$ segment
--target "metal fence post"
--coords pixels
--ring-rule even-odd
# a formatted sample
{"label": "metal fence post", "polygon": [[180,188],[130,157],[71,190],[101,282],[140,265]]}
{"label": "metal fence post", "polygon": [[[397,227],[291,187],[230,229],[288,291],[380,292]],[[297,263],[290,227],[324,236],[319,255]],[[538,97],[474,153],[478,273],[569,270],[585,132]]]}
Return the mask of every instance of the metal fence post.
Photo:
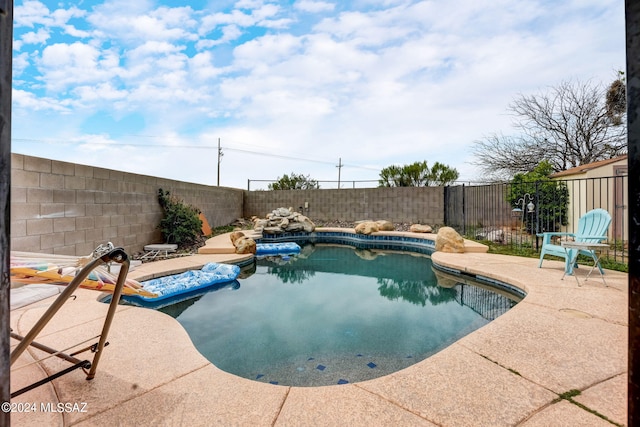
{"label": "metal fence post", "polygon": [[628,184],[629,222],[629,290],[628,365],[628,426],[640,425],[640,226],[640,160],[640,2],[633,0],[625,0],[626,17],[627,105],[628,157],[629,180]]}
{"label": "metal fence post", "polygon": [[538,243],[538,233],[540,233],[540,182],[536,180],[536,194],[535,198],[536,202],[536,211],[534,215],[536,216],[536,231],[535,229],[536,237],[536,251],[540,250]]}
{"label": "metal fence post", "polygon": [[465,198],[465,186],[463,182],[462,187],[462,213],[463,233],[461,234],[466,235],[466,217]]}

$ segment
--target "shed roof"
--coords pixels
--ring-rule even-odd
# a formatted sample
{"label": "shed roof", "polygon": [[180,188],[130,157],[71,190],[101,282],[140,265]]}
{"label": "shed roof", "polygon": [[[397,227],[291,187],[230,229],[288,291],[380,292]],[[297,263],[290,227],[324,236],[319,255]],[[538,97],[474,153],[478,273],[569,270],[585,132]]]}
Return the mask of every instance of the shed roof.
{"label": "shed roof", "polygon": [[551,178],[555,178],[573,175],[583,174],[591,170],[620,161],[627,159],[627,154],[626,154],[609,159],[603,160],[590,163],[571,168],[564,171],[557,172],[550,175]]}

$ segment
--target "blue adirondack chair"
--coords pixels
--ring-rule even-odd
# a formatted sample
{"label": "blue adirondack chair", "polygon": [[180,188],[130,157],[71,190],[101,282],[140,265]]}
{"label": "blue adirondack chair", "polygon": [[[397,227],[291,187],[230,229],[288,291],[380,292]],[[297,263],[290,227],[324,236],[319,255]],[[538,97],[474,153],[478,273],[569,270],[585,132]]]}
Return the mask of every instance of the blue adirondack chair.
{"label": "blue adirondack chair", "polygon": [[[598,243],[607,238],[607,231],[611,222],[611,216],[605,209],[593,209],[579,218],[578,225],[576,233],[548,232],[539,234],[543,239],[539,267],[542,267],[543,259],[545,255],[553,255],[565,259],[565,272],[569,275],[573,274],[573,268],[578,266],[576,262],[573,266],[571,262],[576,256],[576,249],[569,249],[565,250],[561,245],[552,243],[552,236],[559,236],[562,238],[572,237],[575,242],[583,242]],[[590,250],[578,250],[578,254],[583,254],[596,259],[594,252]],[[597,266],[602,274],[604,273],[598,261]]]}

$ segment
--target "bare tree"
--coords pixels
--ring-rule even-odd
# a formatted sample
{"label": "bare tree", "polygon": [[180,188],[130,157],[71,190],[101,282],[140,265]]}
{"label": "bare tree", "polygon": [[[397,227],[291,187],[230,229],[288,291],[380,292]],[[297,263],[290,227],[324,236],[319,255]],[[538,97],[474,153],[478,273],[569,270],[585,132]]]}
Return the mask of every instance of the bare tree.
{"label": "bare tree", "polygon": [[[600,85],[594,85],[588,82],[565,81],[546,92],[535,95],[519,95],[508,107],[508,111],[515,117],[513,126],[520,132],[518,136],[507,136],[500,134],[494,134],[474,142],[475,164],[479,166],[485,174],[494,178],[510,177],[517,173],[527,173],[543,160],[547,160],[553,167],[555,172],[600,160],[611,158],[626,152],[626,125],[618,114],[612,114],[611,108],[607,104],[607,90]],[[618,95],[620,83],[616,81],[609,88],[609,92],[614,85]]]}

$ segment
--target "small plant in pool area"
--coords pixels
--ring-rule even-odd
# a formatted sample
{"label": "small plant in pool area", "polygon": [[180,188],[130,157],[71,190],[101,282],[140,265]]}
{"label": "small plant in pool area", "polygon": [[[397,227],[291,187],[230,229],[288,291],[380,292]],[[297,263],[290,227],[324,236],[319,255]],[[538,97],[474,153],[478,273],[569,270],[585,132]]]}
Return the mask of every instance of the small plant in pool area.
{"label": "small plant in pool area", "polygon": [[566,392],[559,394],[557,398],[552,402],[555,403],[562,401],[560,400],[565,400],[579,407],[584,410],[589,412],[596,416],[601,418],[609,422],[613,425],[617,426],[621,426],[621,424],[615,422],[604,415],[593,409],[573,399],[573,398],[581,395],[581,390],[573,389]]}
{"label": "small plant in pool area", "polygon": [[227,225],[223,226],[220,226],[212,228],[212,230],[211,237],[231,232],[237,230],[235,229],[237,228],[232,225]]}
{"label": "small plant in pool area", "polygon": [[200,210],[194,206],[185,203],[181,200],[171,195],[169,191],[164,191],[161,187],[158,191],[158,200],[165,214],[158,227],[160,230],[166,243],[177,244],[179,248],[184,248],[195,243],[202,233],[202,222],[199,217]]}

